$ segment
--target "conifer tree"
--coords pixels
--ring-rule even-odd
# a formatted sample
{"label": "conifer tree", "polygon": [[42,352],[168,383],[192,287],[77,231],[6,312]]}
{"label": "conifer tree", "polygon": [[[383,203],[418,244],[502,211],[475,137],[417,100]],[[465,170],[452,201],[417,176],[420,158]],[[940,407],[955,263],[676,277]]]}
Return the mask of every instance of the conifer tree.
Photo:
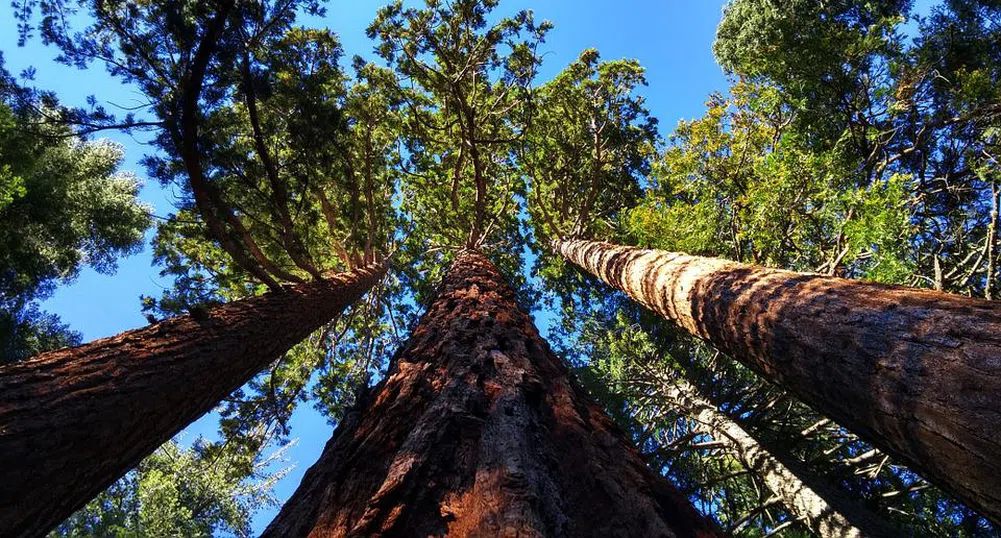
{"label": "conifer tree", "polygon": [[[581,237],[614,237],[614,228],[584,230],[564,226],[564,235],[549,240],[552,250],[685,329],[745,363],[827,415],[881,447],[981,511],[992,513],[994,484],[984,477],[997,475],[990,464],[964,477],[973,465],[987,463],[995,441],[989,432],[997,411],[980,412],[993,388],[990,376],[978,375],[997,351],[987,336],[998,319],[992,305],[952,297],[758,269],[691,256],[645,251],[577,239]],[[848,275],[846,267],[897,283],[914,263],[913,245],[930,246],[920,235],[912,236],[911,214],[896,204],[910,204],[909,181],[916,180],[891,157],[883,166],[866,164],[859,149],[817,142],[831,133],[819,132],[784,91],[742,82],[735,87],[736,97],[774,114],[761,123],[741,110],[731,116],[723,99],[713,99],[708,118],[680,127],[680,148],[667,149],[666,165],[677,167],[677,183],[653,184],[654,199],[643,205],[661,228],[652,230],[633,225],[644,237],[657,239],[657,231],[684,237],[694,246],[715,245],[726,235],[734,250],[713,253],[758,263]],[[845,8],[843,18],[803,16],[813,24],[847,24],[850,29],[831,38],[856,39],[867,55],[891,54],[893,15]],[[738,1],[727,15],[764,13],[779,25],[776,36],[795,36],[800,27],[790,26],[775,9],[754,11]],[[555,199],[528,197],[536,206],[533,218],[544,220]],[[919,402],[921,394],[964,394],[959,400]],[[866,69],[879,67],[864,60],[842,80],[850,83]],[[880,32],[860,23],[871,15],[888,33],[866,37],[865,32]],[[835,242],[815,239],[830,237],[830,227],[823,222],[833,216],[840,231]],[[823,304],[852,313],[847,318],[827,317]],[[723,51],[730,36],[725,18],[716,50]],[[971,335],[951,352],[953,333]],[[545,193],[545,177],[537,173],[533,190]],[[569,184],[588,185],[588,179],[579,173],[570,176]],[[837,409],[847,402],[860,402],[861,408]],[[871,372],[865,384],[857,383],[859,372]],[[982,113],[963,120],[974,126]],[[881,210],[880,197],[894,204]],[[951,343],[925,354],[943,340]],[[578,201],[576,215],[588,210]],[[803,157],[801,164],[781,159]],[[835,359],[847,348],[844,363]],[[827,103],[820,94],[808,98]],[[817,180],[802,171],[817,171]],[[898,345],[902,339],[918,347]],[[953,353],[954,361],[938,359]],[[838,386],[853,388],[838,394]]]}
{"label": "conifer tree", "polygon": [[[946,2],[906,28],[911,2],[733,0],[725,10],[715,46],[718,61],[734,78],[729,92],[710,96],[705,117],[681,123],[664,146],[641,94],[645,70],[634,60],[604,60],[591,48],[548,83],[534,86],[549,25],[525,10],[505,19],[494,15],[498,0],[428,1],[422,8],[391,2],[367,30],[386,68],[355,58],[347,74],[334,33],[295,26],[297,14],[323,15],[320,1],[79,2],[94,22],[81,34],[66,27],[69,0],[21,2],[22,24],[39,8],[41,35],[73,66],[98,62],[148,97],[149,109],[117,119],[99,106],[50,114],[47,126],[84,136],[107,129],[152,131],[156,152],[145,158],[151,176],[180,192],[178,211],[158,225],[153,254],[176,284],[158,297],[142,298],[151,326],[0,370],[0,448],[15,455],[0,482],[0,532],[43,533],[199,414],[220,403],[222,443],[188,453],[165,445],[98,499],[97,505],[140,498],[129,482],[178,469],[157,463],[163,453],[182,461],[239,461],[235,469],[193,495],[183,478],[135,515],[157,525],[245,532],[245,511],[231,509],[266,445],[287,440],[291,410],[311,398],[338,428],[325,451],[268,531],[269,535],[497,534],[506,530],[542,535],[714,535],[711,518],[734,535],[868,535],[989,536],[994,527],[949,494],[996,521],[998,407],[994,401],[999,311],[993,303],[940,292],[994,299],[998,289],[997,9],[987,1]],[[541,300],[564,315],[550,337],[564,357],[554,355],[527,315]],[[172,499],[227,511],[222,520],[197,509],[191,519],[170,510]],[[535,250],[534,272],[525,268],[526,250]],[[93,517],[93,503],[67,524]],[[641,340],[642,360],[626,347]],[[28,467],[45,475],[29,485]]]}
{"label": "conifer tree", "polygon": [[[340,111],[359,97],[333,94],[345,82],[338,66],[339,46],[332,34],[292,27],[296,12],[319,10],[316,3],[240,4],[225,1],[200,4],[194,11],[170,2],[139,6],[99,3],[90,6],[93,24],[85,36],[69,37],[63,29],[47,28],[47,38],[62,48],[64,61],[83,65],[96,58],[106,62],[112,74],[139,87],[150,99],[157,121],[113,118],[103,111],[67,111],[59,122],[90,125],[89,130],[155,128],[161,154],[146,158],[152,176],[180,185],[189,202],[160,229],[170,232],[193,220],[203,224],[193,237],[211,240],[227,260],[224,273],[245,284],[231,298],[252,296],[269,287],[272,293],[213,307],[200,301],[181,301],[188,313],[84,346],[46,354],[0,371],[4,391],[2,444],[10,456],[0,489],[5,502],[0,528],[30,536],[45,532],[251,378],[293,346],[339,314],[381,279],[387,267],[377,252],[390,248],[395,222],[390,205],[392,182],[383,160],[367,159],[363,204],[352,198],[359,177],[340,173],[345,167],[318,166],[331,161],[360,136],[369,142],[366,158],[394,143],[391,139],[373,137],[374,120],[358,124]],[[359,65],[361,79],[378,79],[378,72]],[[353,112],[388,108],[381,103],[355,106]],[[288,113],[309,110],[315,121],[306,122]],[[315,214],[328,219],[326,228],[315,227]]]}
{"label": "conifer tree", "polygon": [[136,252],[151,221],[148,208],[137,200],[140,184],[130,172],[118,170],[124,157],[121,147],[107,140],[86,140],[69,127],[47,123],[46,119],[64,110],[53,95],[22,87],[5,69],[0,55],[0,195],[0,364],[19,361],[41,352],[79,343],[79,335],[60,321],[58,316],[39,310],[38,302],[50,295],[57,283],[71,281],[85,265],[104,273],[113,273],[118,257]]}
{"label": "conifer tree", "polygon": [[409,96],[409,130],[414,158],[404,187],[417,221],[425,225],[422,241],[443,244],[454,257],[428,309],[392,362],[384,380],[363,399],[351,418],[343,422],[265,536],[439,534],[473,536],[509,533],[562,536],[713,536],[715,531],[667,481],[649,469],[607,417],[572,380],[518,305],[517,294],[486,255],[500,242],[518,240],[511,182],[518,180],[510,155],[524,134],[522,120],[537,59],[535,51],[549,24],[536,25],[529,11],[489,24],[488,16],[497,3],[470,0],[418,9],[395,3],[382,10],[369,32],[380,40],[379,50],[402,77],[412,79],[417,91]]}

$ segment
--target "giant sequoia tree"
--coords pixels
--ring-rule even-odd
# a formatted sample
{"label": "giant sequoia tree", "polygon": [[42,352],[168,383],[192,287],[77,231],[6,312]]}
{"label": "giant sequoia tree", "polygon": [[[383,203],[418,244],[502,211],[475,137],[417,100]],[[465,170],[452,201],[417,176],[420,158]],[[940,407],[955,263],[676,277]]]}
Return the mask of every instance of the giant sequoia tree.
{"label": "giant sequoia tree", "polygon": [[716,536],[715,531],[665,479],[648,468],[613,422],[570,377],[568,371],[540,337],[529,317],[518,308],[514,292],[484,255],[467,251],[457,255],[438,291],[438,296],[393,361],[385,379],[366,397],[356,414],[344,422],[265,536],[369,536],[420,535],[490,536],[511,534],[537,536]]}
{"label": "giant sequoia tree", "polygon": [[991,302],[946,294],[754,267],[723,260],[588,241],[562,241],[555,247],[565,257],[696,336],[702,338],[803,398],[806,402],[894,454],[985,513],[997,517],[995,460],[991,457],[998,443],[995,425],[1001,413],[995,400],[999,341],[994,335],[1001,320],[1001,307]]}
{"label": "giant sequoia tree", "polygon": [[[369,32],[383,40],[380,49],[394,67],[417,84],[418,93],[410,95],[412,144],[425,150],[415,160],[404,190],[415,193],[415,213],[430,230],[423,232],[456,252],[427,312],[393,360],[384,380],[362,401],[352,417],[341,424],[323,454],[265,534],[269,536],[439,534],[470,536],[516,533],[556,536],[606,535],[713,536],[715,531],[668,482],[645,466],[605,415],[573,381],[517,304],[516,293],[482,251],[497,249],[490,240],[513,241],[510,182],[516,180],[509,154],[522,135],[517,121],[536,62],[534,50],[545,31],[527,12],[490,26],[485,19],[495,3],[460,2],[421,10],[394,5],[384,9]],[[439,160],[449,165],[444,171],[432,164]],[[448,181],[428,182],[444,173]]]}
{"label": "giant sequoia tree", "polygon": [[[658,159],[643,203],[630,211],[621,226],[621,240],[668,250],[710,255],[786,268],[893,283],[935,282],[935,271],[915,262],[913,247],[948,221],[930,220],[912,210],[925,196],[908,174],[894,173],[869,183],[855,177],[866,170],[857,164],[864,158],[844,144],[816,148],[811,142],[817,134],[799,124],[800,111],[780,90],[767,84],[739,80],[726,95],[712,95],[703,118],[681,122],[670,138],[671,144]],[[781,430],[781,445],[803,452],[803,461],[828,462],[816,469],[822,474],[850,472],[842,484],[853,482],[851,494],[864,497],[885,516],[919,533],[940,536],[989,534],[989,525],[880,452],[832,422],[819,430],[809,428],[821,418],[799,406],[793,406],[801,430],[790,430],[790,416],[777,415],[766,420]],[[737,405],[759,408],[765,403],[758,397],[739,396],[749,374],[732,367],[714,384],[734,388]],[[961,279],[969,292],[983,284],[969,271]],[[681,354],[705,347],[692,341]],[[959,273],[954,267],[940,276],[951,278]],[[696,351],[704,359],[716,356],[712,351]],[[960,211],[952,219],[965,219],[968,214]],[[811,431],[806,440],[798,432]],[[763,394],[759,389],[745,394]]]}
{"label": "giant sequoia tree", "polygon": [[[573,242],[575,237],[612,237],[624,228],[654,243],[675,241],[691,249],[759,263],[895,281],[910,277],[918,249],[937,248],[935,234],[943,230],[942,219],[910,212],[941,192],[926,192],[921,179],[898,164],[914,148],[850,146],[854,119],[847,120],[843,132],[822,130],[831,126],[797,106],[828,104],[833,114],[848,99],[827,95],[836,84],[819,84],[816,95],[795,94],[802,85],[774,88],[743,80],[733,88],[737,112],[721,97],[712,98],[707,118],[679,126],[674,145],[665,152],[659,176],[642,208],[631,213],[621,230],[566,228],[566,240],[550,240],[553,250],[694,334],[746,363],[870,441],[886,449],[982,511],[992,513],[993,471],[986,468],[961,478],[958,474],[972,462],[989,463],[997,441],[989,434],[997,412],[980,413],[993,390],[992,375],[979,375],[997,351],[986,337],[996,322],[980,317],[994,307],[973,301],[955,306],[961,317],[948,329],[949,312],[916,314],[922,320],[934,315],[941,337],[927,332],[929,326],[882,316],[875,291],[867,288],[856,298],[874,302],[842,305],[855,316],[867,309],[886,323],[865,321],[858,327],[841,320],[793,329],[785,320],[807,321],[800,306],[821,320],[823,307],[806,290],[814,281],[828,307],[837,303],[840,285],[802,276],[783,284],[747,268],[730,274],[710,260],[665,253],[657,255],[600,243]],[[853,96],[868,79],[858,73],[882,69],[875,56],[892,54],[900,40],[892,33],[894,14],[868,12],[872,7],[831,6],[839,13],[803,15],[833,40],[856,40],[847,53],[870,55],[837,63],[849,72],[827,77],[850,85],[839,90]],[[762,17],[775,24],[773,39],[788,39],[802,48],[830,45],[786,18],[814,8],[808,3],[788,12],[771,7],[752,10],[753,1],[733,4],[720,30],[718,50],[722,60],[747,59],[744,49],[728,49],[730,39],[745,38],[760,28],[750,22],[735,35],[729,25],[736,17]],[[922,405],[910,399],[921,378],[960,384],[964,387],[938,390],[973,397],[942,414],[951,421],[984,420],[915,440],[913,432],[936,420],[920,418],[926,405],[939,410],[940,398]],[[968,330],[967,320],[987,323],[967,346],[959,345],[957,360],[927,362],[940,353],[921,356],[925,343],[913,349],[894,342],[915,340],[889,331],[889,326],[922,333],[935,341]],[[865,386],[856,383],[860,365],[828,370],[794,363],[797,356],[823,357],[827,366],[850,339],[872,349],[854,348],[853,358],[872,356],[866,367],[874,372]],[[976,134],[991,118],[989,108],[947,122],[965,124],[978,144],[990,143],[990,132]],[[536,220],[544,220],[560,206],[558,198],[529,196]],[[868,401],[864,408],[901,417],[895,424],[884,417],[865,419],[861,410],[834,410],[848,401]],[[987,291],[994,276],[976,263],[963,280],[964,285],[984,275],[976,286]],[[961,444],[972,455],[955,470],[937,469]],[[849,400],[831,393],[840,375],[856,391]],[[925,310],[958,298],[928,296],[913,306]],[[979,251],[970,252],[962,264],[990,254],[995,237],[988,237]],[[794,370],[814,377],[808,390],[789,377]],[[985,192],[982,182],[964,174],[972,182],[957,193]],[[787,339],[805,338],[812,351],[802,355]],[[579,172],[566,176],[570,185],[589,185],[588,176]],[[893,311],[905,316],[910,303],[889,299]],[[747,359],[751,348],[776,357],[771,361]],[[571,206],[576,216],[589,212],[585,199]],[[866,36],[877,22],[886,25],[886,35]],[[920,128],[936,128],[935,120],[911,119]],[[967,373],[930,374],[955,365]],[[882,333],[886,344],[865,335],[869,329]],[[942,288],[941,263],[936,263],[938,277],[929,281]],[[852,336],[827,338],[847,327]],[[986,206],[997,196],[995,190],[987,188]],[[545,182],[536,181],[533,190],[545,194]],[[832,51],[807,50],[827,58]],[[963,418],[961,409],[979,409]],[[950,219],[945,226],[968,226]],[[980,158],[968,153],[970,167]],[[952,268],[947,274],[953,278],[962,269]],[[871,157],[882,150],[883,162]],[[962,440],[954,431],[970,434]],[[865,140],[864,129],[854,135]],[[943,11],[936,20],[949,19]],[[564,306],[574,302],[564,295]]]}
{"label": "giant sequoia tree", "polygon": [[[161,128],[156,141],[164,153],[148,158],[150,168],[162,181],[174,181],[190,194],[186,207],[163,226],[169,233],[186,220],[198,219],[205,227],[194,236],[208,237],[243,277],[243,291],[228,296],[252,295],[261,283],[273,292],[208,310],[196,292],[194,302],[181,301],[192,312],[142,329],[72,349],[53,352],[3,371],[3,444],[13,466],[4,473],[2,527],[27,535],[47,531],[168,439],[322,325],[330,321],[381,279],[386,267],[375,251],[388,249],[391,223],[388,180],[381,160],[371,159],[362,176],[336,174],[343,169],[328,166],[313,172],[339,146],[365,139],[370,153],[392,143],[372,137],[375,121],[348,122],[330,92],[343,82],[337,63],[339,48],[332,35],[293,28],[296,4],[239,6],[224,1],[195,13],[181,13],[174,4],[151,4],[143,10],[102,3],[93,5],[94,25],[83,42],[56,33],[49,37],[62,46],[66,60],[83,63],[94,57],[107,61],[113,73],[142,88],[152,100],[156,123],[127,118],[119,124],[100,111],[85,119],[97,129],[154,125]],[[305,109],[329,121],[301,126],[290,113]],[[357,113],[386,108],[380,103],[345,107]],[[219,269],[218,265],[191,257],[184,264]],[[319,228],[311,217],[320,213],[327,219],[327,227]],[[354,195],[358,181],[364,182],[364,203]],[[185,61],[174,62],[173,50],[184,51]],[[82,470],[71,475],[62,471],[68,466]],[[346,207],[352,210],[345,218],[337,215]],[[233,280],[234,268],[221,270]],[[300,283],[293,287],[281,287],[280,282]],[[307,202],[314,212],[301,211]],[[64,121],[83,121],[76,115]]]}

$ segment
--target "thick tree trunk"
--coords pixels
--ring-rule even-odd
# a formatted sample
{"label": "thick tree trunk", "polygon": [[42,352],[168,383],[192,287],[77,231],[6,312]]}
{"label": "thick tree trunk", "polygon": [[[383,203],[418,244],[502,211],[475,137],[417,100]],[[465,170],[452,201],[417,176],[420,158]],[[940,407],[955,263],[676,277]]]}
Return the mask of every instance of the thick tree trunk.
{"label": "thick tree trunk", "polygon": [[42,536],[192,421],[198,418],[295,344],[363,295],[385,273],[385,265],[373,266],[217,307],[200,314],[185,315],[78,347],[43,354],[24,362],[0,368],[0,536]]}
{"label": "thick tree trunk", "polygon": [[424,537],[429,536],[624,537],[715,536],[715,531],[665,479],[645,465],[624,435],[582,389],[569,378],[569,372],[541,338],[529,317],[518,309],[514,294],[493,265],[483,255],[468,251],[460,255],[445,278],[438,297],[393,362],[385,379],[359,403],[359,410],[343,421],[316,464],[307,472],[299,488],[264,534],[268,537]]}
{"label": "thick tree trunk", "polygon": [[764,447],[748,432],[727,415],[719,411],[694,385],[683,379],[670,380],[658,380],[658,388],[668,401],[695,421],[697,430],[724,444],[747,469],[759,476],[772,493],[779,497],[790,513],[802,520],[811,531],[822,538],[835,538],[890,537],[898,535],[890,526],[843,493],[812,476],[804,466],[789,454],[779,451],[773,452]]}
{"label": "thick tree trunk", "polygon": [[1001,313],[1001,304],[942,293],[756,267],[723,260],[586,241],[567,241],[554,244],[560,254],[654,311],[744,363],[925,476],[995,522],[1001,523]]}

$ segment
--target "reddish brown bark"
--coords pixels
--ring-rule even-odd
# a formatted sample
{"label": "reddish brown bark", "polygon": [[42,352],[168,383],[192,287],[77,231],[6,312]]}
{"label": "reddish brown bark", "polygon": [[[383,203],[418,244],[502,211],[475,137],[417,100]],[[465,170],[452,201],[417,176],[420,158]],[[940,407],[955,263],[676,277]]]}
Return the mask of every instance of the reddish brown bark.
{"label": "reddish brown bark", "polygon": [[0,367],[0,536],[42,536],[192,421],[202,415],[279,356],[364,294],[385,272],[384,266],[369,267],[217,307],[198,315],[186,315],[81,346],[43,354],[25,362]]}
{"label": "reddish brown bark", "polygon": [[750,266],[729,261],[587,241],[565,241],[554,245],[565,257],[669,320],[749,366],[947,490],[997,523],[1001,520],[1001,304],[949,294]]}
{"label": "reddish brown bark", "polygon": [[714,530],[666,480],[645,465],[624,435],[586,393],[570,379],[568,371],[541,338],[529,317],[518,309],[514,294],[493,265],[479,253],[462,253],[445,277],[439,296],[394,360],[386,377],[360,404],[359,411],[344,420],[289,502],[263,535],[268,537],[425,536],[636,537],[715,536]]}

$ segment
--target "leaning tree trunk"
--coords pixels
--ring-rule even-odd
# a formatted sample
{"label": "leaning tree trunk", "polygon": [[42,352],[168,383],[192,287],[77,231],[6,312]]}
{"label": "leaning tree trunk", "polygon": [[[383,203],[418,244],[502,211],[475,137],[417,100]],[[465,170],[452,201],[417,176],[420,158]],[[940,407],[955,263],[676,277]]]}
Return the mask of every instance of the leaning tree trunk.
{"label": "leaning tree trunk", "polygon": [[386,377],[341,424],[318,461],[306,474],[299,488],[265,532],[265,537],[426,536],[625,537],[716,536],[713,527],[662,477],[647,466],[608,417],[570,377],[568,371],[541,338],[529,317],[518,309],[514,293],[486,257],[469,250],[459,256],[445,278],[438,297],[395,358]]}
{"label": "leaning tree trunk", "polygon": [[589,241],[564,241],[553,245],[563,256],[694,335],[704,339],[796,395],[812,406],[913,468],[995,522],[1001,523],[1001,362],[1001,304],[942,293],[756,267],[728,261]]}
{"label": "leaning tree trunk", "polygon": [[0,368],[0,536],[42,536],[116,480],[146,456],[255,375],[269,363],[363,295],[385,272],[384,263],[216,307],[201,314],[185,315],[74,348],[45,353],[27,361]]}
{"label": "leaning tree trunk", "polygon": [[890,526],[844,493],[829,485],[822,483],[791,455],[782,451],[771,451],[762,445],[748,432],[704,397],[696,386],[682,378],[669,380],[657,379],[656,389],[664,395],[669,403],[694,420],[696,430],[721,443],[750,471],[756,474],[793,515],[802,520],[807,527],[817,535],[824,538],[838,538],[889,537],[899,535]]}

